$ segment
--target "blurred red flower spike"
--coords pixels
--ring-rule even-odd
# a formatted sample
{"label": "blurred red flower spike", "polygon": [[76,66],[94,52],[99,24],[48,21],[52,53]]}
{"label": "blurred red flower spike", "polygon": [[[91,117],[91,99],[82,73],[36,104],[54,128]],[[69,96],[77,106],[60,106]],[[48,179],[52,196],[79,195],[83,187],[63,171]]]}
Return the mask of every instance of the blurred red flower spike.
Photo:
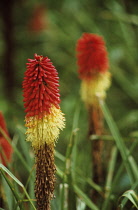
{"label": "blurred red flower spike", "polygon": [[106,47],[105,48],[105,43],[102,37],[96,34],[86,33],[85,32],[79,40],[78,40],[76,48],[77,52],[77,62],[79,69],[78,68],[79,75],[81,79],[90,79],[98,73],[104,73],[108,70],[109,66]]}
{"label": "blurred red flower spike", "polygon": [[29,26],[29,31],[34,32],[41,32],[43,30],[47,29],[48,24],[47,17],[47,10],[45,6],[46,5],[37,4],[33,10],[32,16],[31,17],[29,21],[28,28]]}
{"label": "blurred red flower spike", "polygon": [[[3,165],[7,166],[8,163],[11,162],[11,159],[13,151],[11,144],[7,141],[7,139],[3,136],[1,132],[0,133],[0,160]],[[8,137],[9,135],[9,134],[7,129],[5,120],[3,115],[1,111],[0,114],[0,126],[4,132],[5,132]]]}

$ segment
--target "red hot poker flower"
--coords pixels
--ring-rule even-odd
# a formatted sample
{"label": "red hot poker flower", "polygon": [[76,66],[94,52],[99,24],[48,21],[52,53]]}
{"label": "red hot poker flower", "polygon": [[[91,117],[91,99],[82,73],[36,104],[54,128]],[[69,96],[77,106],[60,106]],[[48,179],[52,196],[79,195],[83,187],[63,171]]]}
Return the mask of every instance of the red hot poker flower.
{"label": "red hot poker flower", "polygon": [[58,82],[58,74],[55,68],[50,61],[51,60],[47,57],[40,56],[35,53],[34,59],[28,59],[27,68],[24,79],[23,84],[24,98],[26,115],[25,120],[27,129],[26,134],[26,140],[31,142],[36,156],[36,171],[35,194],[37,202],[37,209],[41,209],[50,210],[50,201],[53,197],[54,188],[55,180],[55,172],[56,168],[54,162],[54,151],[55,143],[59,136],[60,130],[64,129],[65,123],[64,124],[65,119],[64,116],[60,109],[59,103],[60,101],[59,97]]}
{"label": "red hot poker flower", "polygon": [[[11,157],[13,152],[13,150],[11,146],[7,140],[7,138],[6,140],[0,132],[0,157],[2,164],[6,166],[8,164],[6,163],[11,161]],[[5,120],[3,115],[1,111],[0,114],[0,126],[7,135],[9,136],[8,131],[7,129]]]}
{"label": "red hot poker flower", "polygon": [[59,99],[60,96],[58,86],[59,86],[58,81],[59,77],[57,72],[55,68],[50,61],[51,60],[47,57],[39,56],[35,53],[34,59],[28,59],[29,63],[27,63],[27,70],[25,74],[24,83],[23,81],[24,96],[24,100],[25,104],[24,105],[26,109],[27,114],[26,117],[36,116],[37,114],[40,119],[42,118],[42,117],[50,112],[51,105],[53,105],[57,108],[59,108],[60,98]]}
{"label": "red hot poker flower", "polygon": [[77,52],[77,59],[78,59],[77,63],[79,67],[79,74],[81,79],[90,79],[98,73],[104,73],[108,70],[109,66],[106,48],[105,45],[105,43],[102,37],[98,35],[89,33],[84,33],[80,39],[78,40],[76,48]]}
{"label": "red hot poker flower", "polygon": [[25,105],[24,103],[26,113],[25,122],[26,120],[27,133],[26,131],[27,137],[26,141],[31,141],[33,146],[36,150],[40,148],[40,146],[46,144],[44,143],[50,144],[55,142],[59,135],[59,129],[64,128],[64,118],[59,106],[60,100],[60,96],[58,87],[59,87],[58,79],[59,79],[57,71],[48,57],[45,57],[35,54],[33,59],[28,59],[27,68],[24,79],[23,84],[24,99]]}
{"label": "red hot poker flower", "polygon": [[[111,75],[108,71],[109,66],[107,53],[104,40],[101,36],[94,34],[84,33],[80,39],[78,40],[76,48],[77,52],[77,59],[78,69],[79,75],[82,80],[81,85],[81,98],[85,103],[88,109],[89,117],[89,135],[102,135],[103,131],[103,119],[102,112],[100,107],[99,102],[104,100],[106,96],[106,91],[109,87],[111,82]],[[103,152],[103,141],[99,137],[98,141],[92,141],[92,157],[93,175],[93,179],[96,184],[101,184],[103,180],[103,164],[102,160]],[[92,194],[95,204],[98,199],[96,191],[93,191]]]}

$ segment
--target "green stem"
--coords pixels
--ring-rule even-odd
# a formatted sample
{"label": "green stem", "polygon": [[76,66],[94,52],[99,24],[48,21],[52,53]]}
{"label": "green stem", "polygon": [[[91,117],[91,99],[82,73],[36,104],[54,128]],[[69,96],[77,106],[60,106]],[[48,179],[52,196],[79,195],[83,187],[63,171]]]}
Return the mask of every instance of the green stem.
{"label": "green stem", "polygon": [[111,158],[109,164],[109,168],[106,181],[105,188],[105,197],[107,198],[109,196],[111,188],[113,176],[116,162],[117,154],[118,152],[116,147],[114,146],[112,149],[111,154]]}

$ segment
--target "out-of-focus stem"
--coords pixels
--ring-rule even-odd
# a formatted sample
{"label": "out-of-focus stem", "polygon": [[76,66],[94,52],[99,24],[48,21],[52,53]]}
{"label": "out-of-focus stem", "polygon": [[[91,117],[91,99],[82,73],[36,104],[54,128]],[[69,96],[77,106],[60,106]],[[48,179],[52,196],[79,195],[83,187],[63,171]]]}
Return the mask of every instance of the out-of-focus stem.
{"label": "out-of-focus stem", "polygon": [[[103,140],[99,138],[100,139],[94,140],[92,142],[92,146],[91,144],[92,152],[92,168],[93,180],[96,184],[100,185],[103,183],[104,177],[104,173],[103,158],[102,160],[104,142]],[[89,109],[89,136],[95,134],[101,136],[103,132],[103,116],[100,108],[97,104],[97,106],[90,106]],[[92,199],[96,204],[99,195],[97,191],[93,190],[92,195]]]}

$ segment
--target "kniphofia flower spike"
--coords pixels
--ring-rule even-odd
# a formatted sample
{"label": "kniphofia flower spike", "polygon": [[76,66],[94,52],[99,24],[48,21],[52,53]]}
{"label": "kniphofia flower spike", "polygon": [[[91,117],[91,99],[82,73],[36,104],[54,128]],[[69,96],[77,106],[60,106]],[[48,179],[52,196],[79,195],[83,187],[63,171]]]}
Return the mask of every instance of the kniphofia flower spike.
{"label": "kniphofia flower spike", "polygon": [[84,102],[88,105],[96,104],[97,102],[97,98],[105,99],[106,95],[106,90],[109,88],[110,84],[110,79],[111,75],[108,71],[109,65],[107,53],[105,45],[105,43],[102,37],[98,35],[89,33],[84,33],[80,39],[78,40],[76,48],[77,52],[77,60],[79,76],[82,80],[81,89],[81,95]]}
{"label": "kniphofia flower spike", "polygon": [[59,102],[60,104],[60,96],[58,87],[59,83],[58,78],[59,80],[58,74],[55,68],[48,57],[45,57],[35,54],[33,59],[28,59],[27,68],[24,79],[23,84],[24,99],[24,103],[26,114],[25,118],[27,130],[26,134],[27,136],[27,141],[31,142],[35,152],[36,156],[36,181],[35,194],[37,199],[37,203],[38,209],[50,209],[50,201],[53,197],[55,177],[54,153],[55,142],[58,138],[60,131],[65,127],[64,120],[65,122],[64,116],[60,109]]}
{"label": "kniphofia flower spike", "polygon": [[[0,131],[0,163],[1,161],[3,165],[7,166],[7,163],[10,162],[11,162],[11,161],[13,150],[11,145],[5,138]],[[3,115],[1,111],[0,112],[0,128],[4,131],[7,136],[9,136],[8,130],[7,129],[5,120]]]}
{"label": "kniphofia flower spike", "polygon": [[[106,91],[109,87],[111,82],[111,76],[109,72],[108,73],[109,64],[107,52],[105,42],[102,37],[96,34],[84,33],[80,39],[78,40],[76,48],[77,52],[77,60],[79,76],[82,81],[81,84],[81,96],[87,107],[89,114],[89,136],[93,135],[102,136],[104,128],[103,127],[103,115],[99,104],[99,100],[104,100],[106,96]],[[104,144],[103,140],[100,138],[95,141],[91,141],[92,147],[92,155],[93,181],[99,185],[103,182],[104,178],[103,155],[103,148]],[[92,199],[96,204],[98,196],[97,191],[93,190],[92,195]]]}
{"label": "kniphofia flower spike", "polygon": [[40,56],[35,53],[35,59],[28,59],[29,63],[27,63],[27,69],[25,73],[25,76],[23,84],[24,98],[24,103],[26,115],[25,119],[26,123],[27,131],[27,141],[31,142],[34,149],[39,149],[41,145],[47,144],[56,143],[55,142],[59,135],[59,129],[64,129],[64,118],[59,106],[60,100],[59,90],[58,88],[59,84],[58,79],[59,79],[58,74],[55,68],[50,61],[51,60],[47,57]]}

